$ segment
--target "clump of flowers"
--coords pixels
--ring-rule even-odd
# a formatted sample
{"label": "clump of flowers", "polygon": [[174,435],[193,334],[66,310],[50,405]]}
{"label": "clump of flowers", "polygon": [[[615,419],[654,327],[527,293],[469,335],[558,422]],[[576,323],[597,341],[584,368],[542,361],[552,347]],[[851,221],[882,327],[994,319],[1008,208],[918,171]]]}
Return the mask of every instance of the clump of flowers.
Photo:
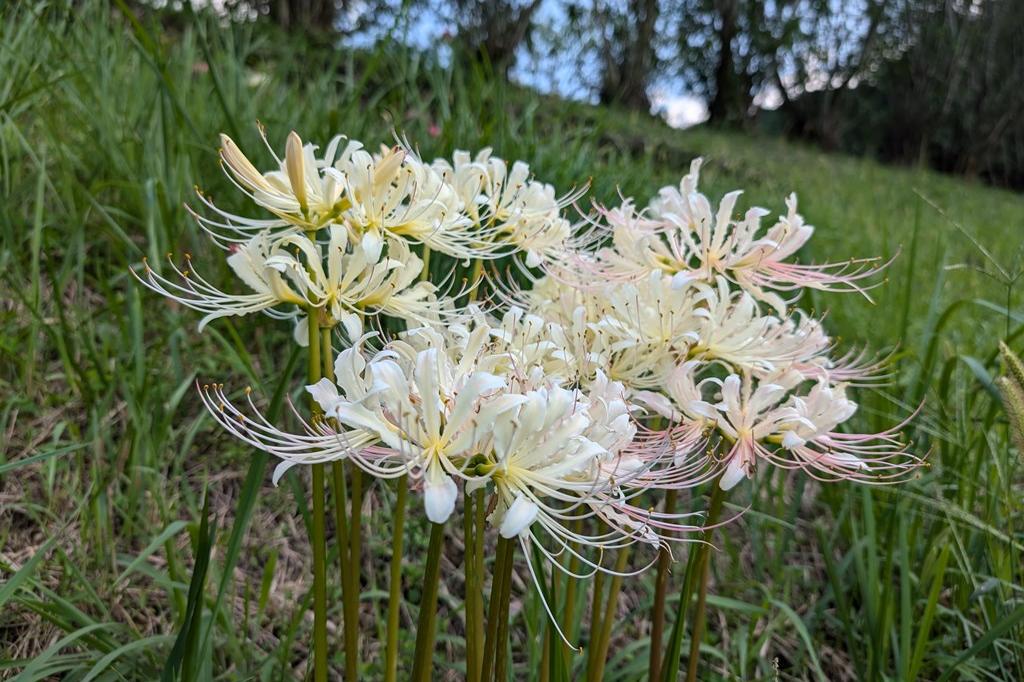
{"label": "clump of flowers", "polygon": [[[880,433],[852,433],[846,426],[858,411],[849,389],[877,381],[883,365],[858,352],[839,356],[820,319],[793,307],[802,288],[865,293],[881,264],[875,258],[830,264],[800,264],[795,255],[813,234],[791,194],[776,222],[763,230],[769,211],[755,207],[737,217],[738,192],[728,194],[716,207],[698,190],[699,158],[677,187],[663,187],[643,209],[629,197],[573,226],[566,213],[582,192],[559,195],[521,162],[507,163],[487,149],[427,163],[404,145],[368,152],[361,143],[337,136],[321,151],[292,132],[272,170],[261,172],[229,137],[222,137],[221,159],[228,177],[264,214],[250,218],[224,211],[201,192],[197,218],[240,281],[232,294],[197,273],[188,254],[169,278],[146,263],[135,275],[148,287],[204,314],[199,329],[218,318],[259,312],[293,322],[296,342],[309,347],[308,417],[295,408],[301,428],[288,430],[265,418],[251,394],[240,408],[221,384],[203,385],[201,397],[215,419],[239,439],[280,459],[273,482],[294,467],[311,467],[314,499],[314,582],[324,581],[324,466],[331,464],[336,500],[352,498],[352,509],[336,508],[344,599],[346,673],[357,674],[360,522],[363,476],[396,487],[391,607],[401,604],[401,551],[407,487],[419,495],[431,532],[412,679],[429,678],[441,553],[446,529],[461,506],[466,580],[467,678],[487,679],[504,657],[510,580],[517,545],[541,595],[547,569],[561,571],[568,582],[603,573],[620,580],[655,565],[663,572],[673,545],[706,538],[718,524],[722,497],[766,465],[799,470],[818,480],[883,484],[904,479],[923,463],[900,438],[902,423]],[[707,515],[680,514],[673,507],[677,491],[710,486],[712,505]],[[326,679],[326,602],[314,602],[315,679]],[[498,545],[484,640],[484,552],[492,537]],[[385,675],[397,679],[397,617],[389,625]],[[499,259],[515,278],[482,277],[485,262]],[[573,628],[545,601],[553,625],[567,642]],[[589,655],[592,679],[601,678],[606,650]],[[652,648],[662,648],[662,624],[654,618]],[[592,630],[588,646],[607,649],[607,638]],[[460,290],[453,286],[465,266],[474,271]],[[694,633],[702,631],[702,606],[695,614]],[[690,552],[708,552],[707,542],[690,545]],[[647,554],[629,565],[633,548]]]}

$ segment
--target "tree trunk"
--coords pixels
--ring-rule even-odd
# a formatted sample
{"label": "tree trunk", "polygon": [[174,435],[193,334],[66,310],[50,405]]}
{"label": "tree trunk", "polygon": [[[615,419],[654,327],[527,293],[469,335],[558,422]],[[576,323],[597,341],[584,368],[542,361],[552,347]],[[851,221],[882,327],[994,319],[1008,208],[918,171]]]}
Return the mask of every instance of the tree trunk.
{"label": "tree trunk", "polygon": [[[650,111],[651,104],[647,91],[657,58],[654,43],[656,25],[659,13],[659,2],[655,0],[634,0],[629,6],[635,21],[626,20],[627,24],[620,33],[620,45],[612,46],[606,59],[600,95],[602,103],[617,103],[631,109]],[[614,54],[614,47],[621,49],[616,60]]]}
{"label": "tree trunk", "polygon": [[746,118],[750,100],[749,89],[743,77],[738,72],[735,59],[733,41],[738,32],[738,0],[717,0],[715,4],[721,23],[718,33],[719,47],[718,59],[715,70],[715,92],[709,107],[709,121],[714,124],[739,124]]}
{"label": "tree trunk", "polygon": [[336,3],[336,0],[271,0],[268,4],[269,16],[272,20],[286,30],[323,35],[336,31],[337,14],[344,3]]}

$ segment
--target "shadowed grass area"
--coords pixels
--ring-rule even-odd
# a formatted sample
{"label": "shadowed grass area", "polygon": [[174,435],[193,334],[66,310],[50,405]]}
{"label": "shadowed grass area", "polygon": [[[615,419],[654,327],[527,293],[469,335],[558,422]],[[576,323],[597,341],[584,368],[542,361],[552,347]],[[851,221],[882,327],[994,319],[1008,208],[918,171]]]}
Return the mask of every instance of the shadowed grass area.
{"label": "shadowed grass area", "polygon": [[[502,158],[521,158],[562,192],[590,180],[593,201],[616,202],[618,192],[644,202],[663,185],[677,183],[695,155],[707,159],[701,186],[710,197],[744,187],[747,201],[782,212],[787,193],[798,192],[801,212],[818,229],[805,260],[898,255],[871,303],[856,296],[817,296],[802,305],[829,310],[828,325],[848,346],[894,353],[892,384],[876,393],[860,392],[863,424],[878,429],[925,405],[909,432],[933,466],[909,486],[888,490],[818,485],[801,476],[766,470],[732,500],[732,512],[751,507],[720,539],[713,565],[706,659],[728,679],[865,679],[1024,679],[1021,586],[1022,468],[993,386],[1000,337],[1019,350],[1023,318],[1018,298],[992,274],[1020,268],[1024,199],[960,179],[826,154],[777,140],[704,130],[675,131],[650,118],[536,96],[467,68],[449,70],[396,44],[361,52],[315,50],[260,25],[222,25],[216,18],[174,15],[162,25],[98,0],[68,8],[62,3],[13,3],[0,10],[0,422],[0,678],[156,679],[173,651],[195,678],[288,679],[304,675],[311,630],[307,482],[296,469],[275,489],[265,462],[213,427],[195,396],[194,381],[222,382],[238,393],[249,383],[271,412],[287,416],[286,393],[301,388],[302,364],[290,349],[288,331],[255,318],[219,320],[200,336],[195,313],[178,310],[136,285],[128,268],[190,253],[211,281],[228,282],[228,269],[185,211],[197,183],[227,209],[246,210],[216,165],[217,133],[228,132],[247,150],[259,150],[258,119],[278,148],[291,128],[324,143],[335,132],[389,145],[396,130],[428,157],[491,145]],[[363,675],[380,677],[387,590],[391,489],[373,485],[364,502]],[[641,680],[647,661],[652,576],[625,581],[605,679]],[[536,678],[545,615],[525,575],[513,583],[513,663],[520,679]],[[442,565],[437,662],[463,657],[461,541],[454,537]],[[426,520],[417,514],[409,519],[402,621],[414,624],[427,541]],[[331,578],[329,637],[340,642],[341,601]],[[434,256],[435,274],[465,267]],[[401,643],[400,665],[412,656],[411,638]],[[584,588],[575,613],[587,613]],[[189,584],[196,566],[206,580]]]}

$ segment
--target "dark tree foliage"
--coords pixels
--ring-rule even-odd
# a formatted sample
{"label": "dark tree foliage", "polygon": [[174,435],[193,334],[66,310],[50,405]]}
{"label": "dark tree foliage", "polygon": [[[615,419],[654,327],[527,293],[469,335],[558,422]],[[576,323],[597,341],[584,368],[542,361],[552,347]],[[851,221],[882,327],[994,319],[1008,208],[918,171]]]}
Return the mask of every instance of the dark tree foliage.
{"label": "dark tree foliage", "polygon": [[899,57],[884,63],[870,79],[867,88],[844,109],[848,122],[842,146],[856,150],[854,130],[863,126],[870,132],[869,149],[886,159],[905,161],[921,160],[941,170],[977,176],[994,183],[1024,188],[1024,7],[1016,0],[989,0],[970,3],[941,0],[909,1],[903,16],[902,30],[909,44]]}
{"label": "dark tree foliage", "polygon": [[[941,170],[975,176],[997,184],[1024,188],[1024,39],[1024,0],[360,0],[226,0],[218,6],[231,17],[265,16],[317,48],[335,46],[342,35],[364,33],[385,41],[402,31],[437,31],[456,59],[466,60],[500,78],[506,77],[520,55],[543,56],[558,71],[571,73],[572,94],[641,111],[650,111],[652,90],[662,84],[705,98],[711,125],[760,129],[809,140],[824,147],[901,162],[921,162]],[[162,21],[174,23],[173,13],[164,12]],[[137,0],[140,13],[152,4]]]}
{"label": "dark tree foliage", "polygon": [[455,22],[458,28],[457,46],[472,58],[484,58],[498,74],[506,75],[514,63],[518,48],[529,39],[533,26],[534,16],[544,0],[527,0],[523,2],[500,0],[452,0]]}
{"label": "dark tree foliage", "polygon": [[[944,171],[975,176],[996,184],[1024,188],[1024,45],[1019,38],[1024,32],[1024,9],[1017,0],[904,0],[870,5],[858,18],[854,37],[844,33],[843,24],[835,17],[816,27],[812,34],[819,45],[830,39],[835,46],[853,45],[845,59],[846,65],[836,69],[816,61],[816,70],[799,71],[791,86],[780,88],[784,100],[778,111],[761,114],[762,126],[816,142],[826,148],[861,154],[872,154],[884,160],[910,163],[919,162]],[[838,54],[836,47],[823,54]]]}
{"label": "dark tree foliage", "polygon": [[258,10],[284,29],[292,33],[300,33],[319,39],[323,39],[339,31],[339,19],[345,12],[350,4],[349,0],[260,0],[255,3]]}

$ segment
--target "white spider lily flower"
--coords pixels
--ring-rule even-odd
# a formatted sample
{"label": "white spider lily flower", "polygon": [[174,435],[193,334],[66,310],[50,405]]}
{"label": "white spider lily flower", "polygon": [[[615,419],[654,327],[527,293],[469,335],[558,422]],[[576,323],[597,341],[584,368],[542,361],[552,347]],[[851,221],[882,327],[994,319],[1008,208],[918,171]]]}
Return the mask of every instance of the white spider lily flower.
{"label": "white spider lily flower", "polygon": [[505,512],[499,528],[499,534],[503,537],[510,539],[521,535],[526,532],[536,519],[540,512],[540,506],[519,494]]}
{"label": "white spider lily flower", "polygon": [[[618,409],[600,404],[601,398],[555,385],[548,385],[524,391],[517,406],[496,416],[491,429],[492,437],[486,463],[477,465],[477,471],[495,485],[499,502],[491,520],[504,530],[537,542],[535,534],[526,532],[534,523],[564,551],[574,542],[593,548],[613,549],[639,540],[657,545],[658,536],[640,523],[631,520],[625,513],[625,496],[618,488],[638,471],[617,468],[619,451],[632,441],[636,429],[630,419],[619,419]],[[609,528],[589,536],[569,530],[569,521],[590,516],[600,518]],[[505,520],[509,513],[515,514],[513,520]],[[612,446],[611,451],[602,444],[602,440]]]}
{"label": "white spider lily flower", "polygon": [[356,462],[377,475],[392,476],[407,472],[422,480],[427,511],[432,521],[442,523],[452,511],[456,497],[455,478],[469,479],[463,470],[474,455],[480,452],[480,442],[492,420],[500,413],[516,406],[518,398],[508,395],[506,378],[485,372],[459,373],[444,349],[436,346],[418,350],[403,342],[394,342],[366,363],[357,347],[344,351],[336,362],[337,399],[331,396],[326,386],[320,388],[329,398],[323,409],[343,426],[376,434],[381,445],[370,449]]}
{"label": "white spider lily flower", "polygon": [[[170,262],[180,281],[161,276],[145,263],[144,273],[134,273],[147,287],[190,308],[206,313],[199,325],[200,332],[212,320],[227,316],[241,316],[261,311],[280,319],[294,318],[309,308],[324,310],[324,324],[344,323],[353,339],[361,334],[361,316],[379,314],[412,321],[417,324],[437,321],[453,305],[430,283],[417,280],[423,263],[401,240],[388,240],[384,245],[363,241],[350,244],[347,229],[332,224],[327,245],[322,245],[297,232],[278,235],[262,232],[236,247],[227,260],[234,273],[253,293],[231,294],[217,288],[195,271],[190,256],[186,255],[187,268],[182,269]],[[304,322],[300,322],[295,336],[299,340],[309,337]]]}
{"label": "white spider lily flower", "polygon": [[444,473],[443,467],[435,465],[427,468],[424,478],[424,501],[426,516],[431,522],[440,524],[445,523],[454,511],[458,497],[458,488],[452,477]]}
{"label": "white spider lily flower", "polygon": [[686,306],[675,309],[679,297],[672,291],[670,297],[661,297],[649,283],[636,283],[632,288],[612,284],[602,289],[575,289],[551,277],[540,278],[532,291],[526,293],[529,311],[551,322],[551,338],[559,346],[569,372],[564,374],[585,385],[594,379],[598,371],[632,388],[650,388],[656,385],[663,367],[676,354],[685,354],[688,329],[684,321],[688,315]]}
{"label": "white spider lily flower", "polygon": [[482,249],[497,258],[515,251],[524,252],[526,266],[538,267],[548,258],[564,253],[572,237],[571,223],[560,215],[562,210],[576,201],[585,193],[586,187],[558,197],[552,185],[533,179],[528,165],[520,161],[513,162],[510,169],[507,162],[493,155],[491,148],[485,148],[472,157],[466,151],[455,151],[451,162],[445,159],[436,159],[432,165],[455,190],[461,200],[464,212],[472,223],[472,230]]}
{"label": "white spider lily flower", "polygon": [[178,280],[172,280],[157,273],[144,257],[142,273],[132,270],[137,279],[148,288],[187,307],[205,314],[198,325],[200,333],[213,319],[228,316],[242,316],[260,311],[279,319],[295,318],[299,311],[293,307],[306,305],[308,299],[277,269],[266,263],[278,249],[269,233],[261,233],[237,248],[226,260],[237,277],[250,289],[251,293],[239,294],[228,293],[213,285],[195,269],[190,253],[185,254],[185,267],[180,267],[174,262],[172,254],[168,254],[168,261]]}
{"label": "white spider lily flower", "polygon": [[800,312],[788,318],[781,318],[762,314],[754,298],[747,292],[730,290],[726,279],[719,276],[715,288],[701,283],[693,286],[701,292],[695,299],[697,307],[693,315],[700,320],[694,333],[698,340],[689,348],[689,357],[724,361],[738,370],[771,372],[780,367],[786,367],[794,363],[809,363],[829,349],[830,341],[818,321]]}
{"label": "white spider lily flower", "polygon": [[[220,244],[231,243],[246,239],[255,231],[279,228],[291,228],[304,231],[313,231],[341,221],[342,213],[348,206],[346,177],[333,166],[339,145],[344,138],[339,135],[330,140],[323,157],[317,159],[318,146],[304,143],[293,130],[287,137],[284,159],[279,158],[270,146],[261,127],[260,134],[277,163],[278,169],[260,172],[229,136],[221,134],[220,156],[226,173],[233,184],[257,204],[275,217],[271,219],[248,218],[219,209],[203,192],[198,192],[200,201],[214,214],[210,217],[193,212],[202,227]],[[352,141],[342,154],[343,159],[362,145]]]}
{"label": "white spider lily flower", "polygon": [[435,325],[410,330],[403,335],[403,339],[418,348],[441,344],[463,372],[482,370],[508,376],[524,387],[536,387],[546,383],[577,384],[589,385],[605,363],[595,356],[588,359],[576,356],[582,351],[574,331],[564,329],[560,323],[515,306],[510,307],[498,319],[474,306],[470,306],[462,317],[453,316],[441,327]]}
{"label": "white spider lily flower", "polygon": [[434,250],[465,261],[494,257],[492,250],[475,235],[472,221],[463,211],[463,202],[456,190],[437,170],[424,163],[409,150],[401,147],[393,147],[373,156],[362,149],[353,154],[342,171],[347,178],[350,207],[346,212],[346,219],[355,233],[379,240],[385,235],[420,243]]}
{"label": "white spider lily flower", "polygon": [[325,420],[306,421],[293,409],[295,416],[301,423],[302,431],[298,433],[280,430],[267,420],[252,401],[251,390],[246,389],[247,412],[238,409],[225,394],[223,384],[197,385],[202,401],[209,412],[221,426],[240,440],[281,460],[273,473],[272,480],[276,486],[281,477],[293,466],[323,463],[347,458],[351,454],[358,454],[377,440],[373,433],[363,430],[348,430],[341,433]]}
{"label": "white spider lily flower", "polygon": [[670,279],[657,272],[653,272],[636,282],[608,285],[603,290],[591,292],[601,301],[604,314],[593,323],[595,329],[606,336],[609,348],[616,353],[631,350],[641,353],[646,357],[650,372],[657,374],[658,368],[680,356],[685,356],[689,349],[699,341],[698,329],[701,325],[699,299],[695,299],[692,291],[676,289],[670,285]]}

